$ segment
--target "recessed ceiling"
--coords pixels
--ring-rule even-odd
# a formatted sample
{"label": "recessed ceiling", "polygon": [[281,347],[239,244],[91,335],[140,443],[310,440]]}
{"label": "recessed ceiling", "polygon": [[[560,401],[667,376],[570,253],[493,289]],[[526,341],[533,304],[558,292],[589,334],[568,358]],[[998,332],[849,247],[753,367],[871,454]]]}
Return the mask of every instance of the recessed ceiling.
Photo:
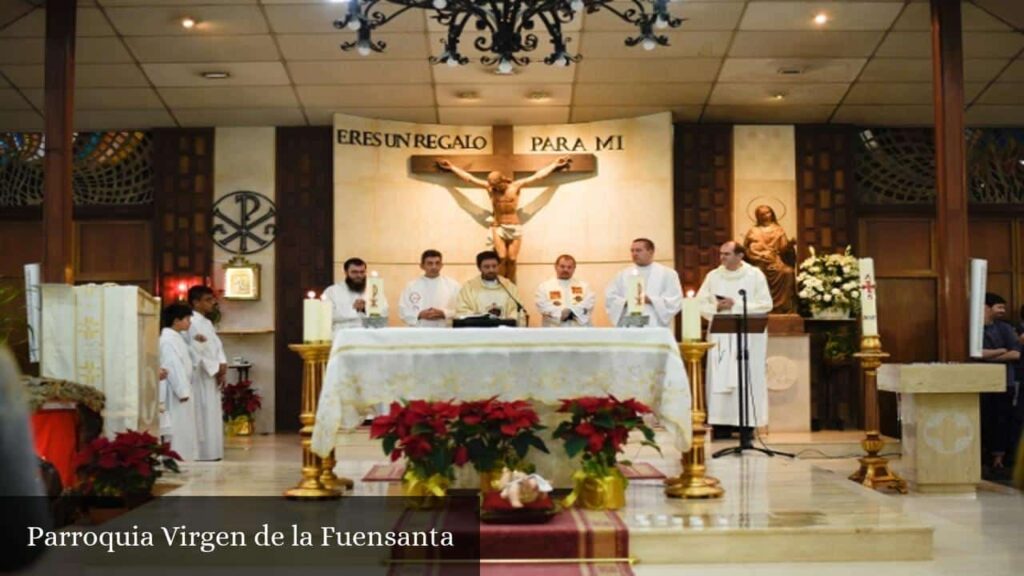
{"label": "recessed ceiling", "polygon": [[[666,31],[672,46],[647,51],[622,44],[631,29],[613,16],[600,12],[579,18],[565,31],[571,47],[585,56],[579,64],[565,68],[534,64],[502,77],[476,62],[457,68],[430,65],[426,59],[439,48],[443,30],[414,9],[381,29],[375,38],[387,42],[387,52],[364,57],[338,49],[354,33],[336,31],[331,24],[345,7],[329,0],[79,0],[75,128],[100,129],[226,125],[325,125],[336,112],[407,121],[475,124],[580,122],[669,111],[680,121],[754,123],[844,122],[885,125],[926,125],[932,123],[929,3],[925,0],[820,1],[732,0],[686,0],[669,4],[673,14],[687,19],[679,29]],[[968,123],[976,125],[1021,125],[1024,113],[1024,0],[974,0],[962,3]],[[0,0],[0,130],[42,129],[44,9],[24,0]],[[227,79],[204,79],[207,72],[227,72]],[[824,26],[813,22],[818,13],[827,16]],[[181,26],[186,16],[196,22],[191,29]]]}

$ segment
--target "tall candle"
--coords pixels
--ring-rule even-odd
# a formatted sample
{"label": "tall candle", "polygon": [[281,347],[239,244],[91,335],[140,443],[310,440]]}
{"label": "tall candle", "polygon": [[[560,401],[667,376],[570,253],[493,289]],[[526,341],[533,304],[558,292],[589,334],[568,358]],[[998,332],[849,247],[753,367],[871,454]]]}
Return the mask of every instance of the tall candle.
{"label": "tall candle", "polygon": [[323,293],[318,301],[319,307],[318,319],[319,317],[318,340],[321,341],[331,342],[333,339],[333,303],[326,298],[326,293]]}
{"label": "tall candle", "polygon": [[366,290],[366,313],[370,316],[381,316],[383,307],[383,302],[384,286],[383,279],[379,277],[377,272],[373,271],[367,281]]}
{"label": "tall candle", "polygon": [[862,331],[863,336],[878,336],[877,317],[877,298],[873,259],[869,258],[861,258],[859,262],[859,274],[860,280],[859,287],[861,307]]}
{"label": "tall candle", "polygon": [[689,290],[683,299],[682,304],[682,337],[684,341],[689,340],[700,340],[701,336],[701,332],[700,311],[698,301],[695,297],[693,290]]}
{"label": "tall candle", "polygon": [[309,291],[303,303],[303,342],[314,342],[320,339],[321,324],[320,318],[321,312],[320,301],[315,298],[315,292]]}
{"label": "tall candle", "polygon": [[638,270],[634,268],[631,275],[627,278],[627,313],[631,315],[642,315],[644,310],[645,296],[643,279],[639,274]]}

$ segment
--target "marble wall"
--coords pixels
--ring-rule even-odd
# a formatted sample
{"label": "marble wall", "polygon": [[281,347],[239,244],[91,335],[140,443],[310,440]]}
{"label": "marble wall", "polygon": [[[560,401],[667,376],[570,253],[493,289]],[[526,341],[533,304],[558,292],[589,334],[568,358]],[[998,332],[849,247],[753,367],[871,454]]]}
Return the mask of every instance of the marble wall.
{"label": "marble wall", "polygon": [[[536,188],[524,189],[519,208],[539,207],[524,226],[524,238],[518,266],[518,284],[533,325],[540,325],[532,294],[538,284],[554,275],[553,260],[561,253],[572,253],[578,261],[577,277],[590,282],[600,293],[595,323],[605,325],[603,290],[615,274],[630,263],[629,242],[640,235],[651,238],[657,245],[656,260],[674,267],[672,173],[672,122],[669,113],[631,119],[566,125],[515,127],[513,144],[516,154],[531,153],[536,138],[564,139],[572,145],[578,137],[586,149],[574,151],[597,155],[596,174],[556,174]],[[336,281],[344,279],[342,264],[350,256],[360,256],[384,277],[388,300],[396,302],[403,286],[421,273],[417,265],[422,250],[433,247],[443,252],[447,265],[444,273],[462,282],[477,274],[474,263],[476,253],[487,248],[488,227],[482,221],[491,208],[486,191],[467,186],[450,174],[410,175],[409,156],[423,154],[490,154],[491,127],[425,125],[361,118],[338,114],[335,118],[335,134],[340,129],[386,133],[445,134],[487,138],[487,146],[479,150],[442,151],[419,148],[335,144],[334,162],[335,204],[334,256]],[[623,147],[595,151],[597,140],[620,135]],[[398,324],[397,313],[391,313],[391,324]]]}
{"label": "marble wall", "polygon": [[[275,245],[271,245],[262,251],[244,256],[249,262],[261,265],[261,298],[256,301],[232,301],[219,298],[223,317],[218,327],[229,363],[235,358],[241,357],[253,363],[250,378],[263,397],[263,406],[256,416],[255,429],[258,434],[274,432],[274,388],[275,264]],[[275,128],[271,127],[216,128],[214,167],[214,202],[233,192],[246,190],[256,192],[275,200]],[[213,283],[218,295],[223,293],[225,275],[223,267],[234,255],[215,245],[213,257]],[[238,374],[230,369],[228,377],[233,382]]]}

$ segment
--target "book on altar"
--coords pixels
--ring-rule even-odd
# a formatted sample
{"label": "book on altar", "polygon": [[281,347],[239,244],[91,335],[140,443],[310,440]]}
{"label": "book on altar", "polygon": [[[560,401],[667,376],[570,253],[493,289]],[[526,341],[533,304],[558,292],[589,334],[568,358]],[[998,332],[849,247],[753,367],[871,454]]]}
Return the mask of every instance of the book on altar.
{"label": "book on altar", "polygon": [[41,335],[39,342],[41,355],[40,374],[45,377],[65,380],[94,387],[105,393],[104,432],[108,436],[129,429],[159,434],[158,391],[160,300],[135,286],[121,286],[112,284],[72,286],[61,284],[42,284],[41,289]]}

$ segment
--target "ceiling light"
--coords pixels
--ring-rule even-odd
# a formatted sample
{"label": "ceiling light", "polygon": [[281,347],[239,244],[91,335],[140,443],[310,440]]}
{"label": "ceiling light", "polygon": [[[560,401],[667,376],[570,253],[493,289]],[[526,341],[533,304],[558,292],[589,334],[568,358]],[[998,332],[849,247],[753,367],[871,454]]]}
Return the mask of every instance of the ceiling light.
{"label": "ceiling light", "polygon": [[551,100],[551,94],[547,92],[543,91],[534,91],[527,95],[528,100],[535,102],[545,102]]}
{"label": "ceiling light", "polygon": [[474,91],[461,91],[456,93],[456,98],[460,100],[468,101],[472,101],[479,100],[479,94]]}
{"label": "ceiling light", "polygon": [[772,97],[774,100],[779,101],[785,99],[786,95],[783,93],[774,93]]}
{"label": "ceiling light", "polygon": [[192,18],[186,17],[181,20],[181,26],[187,30],[190,30],[194,28],[197,22]]}
{"label": "ceiling light", "polygon": [[802,75],[805,69],[798,67],[792,66],[790,67],[781,67],[777,69],[777,74],[785,76],[798,75]]}
{"label": "ceiling light", "polygon": [[210,79],[226,79],[230,77],[230,73],[225,71],[209,71],[207,72],[202,72],[201,75],[203,78]]}
{"label": "ceiling light", "polygon": [[825,13],[818,13],[814,18],[814,22],[818,25],[823,25],[827,23],[829,19]]}

